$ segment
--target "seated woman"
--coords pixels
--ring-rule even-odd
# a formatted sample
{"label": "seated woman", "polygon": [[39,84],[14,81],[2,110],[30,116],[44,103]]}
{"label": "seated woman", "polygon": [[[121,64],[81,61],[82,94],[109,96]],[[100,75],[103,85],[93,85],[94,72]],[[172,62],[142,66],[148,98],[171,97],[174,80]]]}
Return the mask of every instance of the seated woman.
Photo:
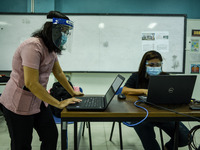
{"label": "seated woman", "polygon": [[[167,73],[163,72],[162,71],[162,59],[163,61],[161,54],[155,51],[149,51],[144,54],[139,67],[139,71],[132,74],[127,81],[122,91],[123,94],[127,94],[139,96],[142,95],[147,95],[148,91],[149,76],[162,75],[167,75]],[[145,121],[140,124],[134,127],[135,130],[141,140],[143,146],[145,150],[160,150],[160,147],[156,139],[154,128],[155,126],[162,129],[164,131],[172,138],[165,144],[165,149],[168,150],[172,150],[173,148],[173,142],[175,127],[175,122],[171,121],[165,122],[161,122]],[[189,131],[182,122],[180,122],[179,127],[179,138],[178,145],[179,147],[186,146],[188,142],[188,137]]]}

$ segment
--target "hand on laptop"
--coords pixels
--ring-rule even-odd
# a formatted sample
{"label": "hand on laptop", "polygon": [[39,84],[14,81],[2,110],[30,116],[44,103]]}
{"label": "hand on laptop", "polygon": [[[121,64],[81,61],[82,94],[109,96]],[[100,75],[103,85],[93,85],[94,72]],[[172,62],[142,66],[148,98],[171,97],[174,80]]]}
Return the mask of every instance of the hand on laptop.
{"label": "hand on laptop", "polygon": [[58,106],[59,109],[63,109],[64,108],[70,104],[74,104],[78,102],[81,102],[83,100],[79,99],[78,99],[74,97],[71,98],[67,99],[66,99],[62,101],[60,101],[60,104]]}
{"label": "hand on laptop", "polygon": [[148,89],[143,89],[143,93],[145,97],[146,96],[148,95]]}

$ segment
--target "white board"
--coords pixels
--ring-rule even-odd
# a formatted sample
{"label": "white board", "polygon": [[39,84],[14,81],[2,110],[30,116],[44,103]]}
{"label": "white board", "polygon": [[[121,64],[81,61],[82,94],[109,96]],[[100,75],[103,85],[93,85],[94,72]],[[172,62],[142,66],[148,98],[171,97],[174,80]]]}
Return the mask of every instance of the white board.
{"label": "white board", "polygon": [[[92,15],[84,14],[72,14],[67,15],[74,23],[74,27],[72,49],[71,53],[64,51],[62,55],[58,57],[63,70],[69,72],[133,72],[138,70],[139,64],[143,55],[146,51],[154,49],[160,52],[164,59],[163,66],[163,70],[167,72],[180,73],[184,72],[184,59],[185,55],[184,51],[185,47],[184,43],[185,37],[185,15],[118,15],[90,14]],[[0,49],[1,53],[0,60],[0,70],[5,71],[12,70],[12,57],[19,44],[27,38],[36,30],[43,26],[46,20],[45,14],[0,14]]]}

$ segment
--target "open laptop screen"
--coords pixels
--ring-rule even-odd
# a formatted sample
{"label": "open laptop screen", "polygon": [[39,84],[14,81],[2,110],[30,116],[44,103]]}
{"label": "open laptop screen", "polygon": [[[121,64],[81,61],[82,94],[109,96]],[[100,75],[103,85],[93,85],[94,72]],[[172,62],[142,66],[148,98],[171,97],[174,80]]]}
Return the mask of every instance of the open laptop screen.
{"label": "open laptop screen", "polygon": [[108,90],[105,96],[105,106],[108,105],[116,93],[117,91],[120,87],[124,80],[124,78],[119,75],[118,75]]}
{"label": "open laptop screen", "polygon": [[150,102],[156,104],[188,104],[190,103],[196,79],[196,76],[194,75],[159,75],[157,76],[151,76],[150,79],[149,83],[148,90],[147,102]]}
{"label": "open laptop screen", "polygon": [[123,81],[123,79],[119,77],[117,77],[111,86],[112,86],[112,87],[115,93],[116,91],[117,93],[117,91],[121,85]]}

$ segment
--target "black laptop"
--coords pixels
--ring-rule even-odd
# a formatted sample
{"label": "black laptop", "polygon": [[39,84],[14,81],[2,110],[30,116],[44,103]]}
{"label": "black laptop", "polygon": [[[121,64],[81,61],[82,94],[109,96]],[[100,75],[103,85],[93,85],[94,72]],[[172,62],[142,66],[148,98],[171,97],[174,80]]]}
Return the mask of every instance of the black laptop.
{"label": "black laptop", "polygon": [[93,97],[89,96],[77,97],[78,99],[82,99],[81,103],[71,104],[67,106],[67,110],[78,111],[104,111],[108,106],[111,101],[115,95],[117,91],[120,87],[124,81],[126,79],[122,76],[120,75],[117,75],[117,76],[112,84],[105,95],[103,96],[97,96]]}
{"label": "black laptop", "polygon": [[151,76],[149,82],[148,90],[148,94],[146,98],[144,97],[138,97],[141,99],[145,101],[145,102],[149,102],[155,104],[179,104],[189,104],[191,100],[192,95],[196,79],[196,76],[194,75],[160,75],[156,76]]}

